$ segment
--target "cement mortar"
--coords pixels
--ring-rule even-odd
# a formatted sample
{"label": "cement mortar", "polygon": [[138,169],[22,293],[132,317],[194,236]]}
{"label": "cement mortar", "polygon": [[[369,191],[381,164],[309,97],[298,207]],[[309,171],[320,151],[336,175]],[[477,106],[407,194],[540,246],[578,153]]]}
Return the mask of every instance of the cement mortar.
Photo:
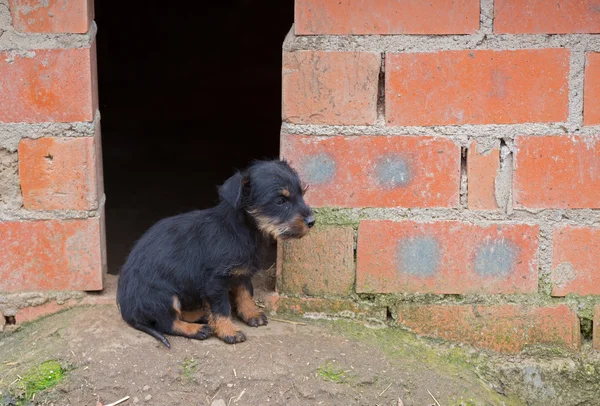
{"label": "cement mortar", "polygon": [[19,142],[23,138],[28,138],[35,139],[45,137],[93,137],[100,125],[100,114],[97,110],[94,120],[91,122],[51,123],[53,122],[37,123],[0,123],[0,148],[13,152],[17,151]]}
{"label": "cement mortar", "polygon": [[103,195],[100,200],[98,210],[87,210],[82,211],[74,210],[58,210],[54,211],[50,210],[37,210],[33,211],[27,210],[21,207],[15,208],[0,206],[0,221],[43,220],[58,220],[81,219],[85,219],[93,217],[98,217],[102,215],[103,210],[106,199],[106,195]]}
{"label": "cement mortar", "polygon": [[13,293],[0,293],[0,312],[5,316],[15,316],[17,311],[22,308],[38,306],[54,301],[60,305],[71,299],[82,299],[86,296],[86,292],[74,291],[67,291],[65,292],[35,292]]}
{"label": "cement mortar", "polygon": [[59,34],[37,33],[21,33],[16,31],[12,25],[12,19],[8,0],[0,0],[0,52],[10,50],[27,50],[44,49],[67,48],[80,48],[89,47],[94,40],[97,32],[97,25],[93,23],[88,33],[84,34]]}
{"label": "cement mortar", "polygon": [[335,51],[392,52],[435,52],[447,50],[510,50],[556,48],[567,48],[582,51],[600,51],[600,36],[592,34],[495,34],[483,30],[471,35],[332,35],[295,36],[293,26],[284,41],[283,51],[312,50]]}

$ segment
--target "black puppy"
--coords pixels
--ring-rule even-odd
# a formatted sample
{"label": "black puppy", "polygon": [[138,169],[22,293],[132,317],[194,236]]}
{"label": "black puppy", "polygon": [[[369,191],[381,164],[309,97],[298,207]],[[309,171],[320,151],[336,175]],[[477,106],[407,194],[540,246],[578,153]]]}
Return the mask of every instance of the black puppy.
{"label": "black puppy", "polygon": [[163,219],[150,228],[135,245],[121,271],[118,286],[117,299],[123,319],[131,326],[156,338],[170,349],[170,344],[163,334],[177,335],[202,340],[214,334],[227,343],[238,343],[246,340],[246,335],[231,323],[231,308],[229,298],[231,294],[239,317],[252,327],[267,324],[267,318],[254,303],[251,277],[258,270],[264,248],[271,238],[291,239],[304,237],[315,222],[312,210],[303,200],[304,190],[296,172],[284,161],[257,161],[244,171],[236,173],[219,188],[220,203],[216,207]]}

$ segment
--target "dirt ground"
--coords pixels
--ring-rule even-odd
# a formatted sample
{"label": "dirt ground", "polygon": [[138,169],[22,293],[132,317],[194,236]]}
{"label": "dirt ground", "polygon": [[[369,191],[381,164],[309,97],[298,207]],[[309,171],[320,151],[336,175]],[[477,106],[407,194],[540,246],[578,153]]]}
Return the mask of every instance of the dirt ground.
{"label": "dirt ground", "polygon": [[499,395],[472,370],[454,362],[451,349],[421,343],[406,333],[387,328],[369,328],[355,322],[302,320],[302,325],[271,320],[268,326],[259,328],[244,327],[249,341],[234,346],[223,343],[215,338],[199,341],[171,337],[172,350],[168,350],[152,338],[129,327],[123,322],[114,305],[76,308],[43,319],[0,337],[0,403],[10,404],[11,385],[15,386],[27,370],[47,360],[57,360],[66,371],[64,380],[52,389],[36,394],[35,403],[60,405],[88,405],[107,404],[127,396],[131,398],[122,404],[175,405],[399,405],[399,398],[404,405],[437,405],[433,397],[442,405],[515,404],[514,399]]}

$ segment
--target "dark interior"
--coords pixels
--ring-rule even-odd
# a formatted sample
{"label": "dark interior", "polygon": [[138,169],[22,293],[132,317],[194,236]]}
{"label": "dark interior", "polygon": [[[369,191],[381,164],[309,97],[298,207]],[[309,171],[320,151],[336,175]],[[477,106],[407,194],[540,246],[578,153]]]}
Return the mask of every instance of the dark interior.
{"label": "dark interior", "polygon": [[281,96],[281,52],[283,40],[293,23],[293,0],[270,2],[258,0],[228,0],[220,2],[169,2],[154,0],[115,1],[99,0],[96,4],[97,42],[103,157],[106,203],[107,242],[109,273],[117,274],[129,250],[144,231],[159,219],[187,211],[209,207],[217,202],[216,186],[254,159],[277,158],[279,151]]}

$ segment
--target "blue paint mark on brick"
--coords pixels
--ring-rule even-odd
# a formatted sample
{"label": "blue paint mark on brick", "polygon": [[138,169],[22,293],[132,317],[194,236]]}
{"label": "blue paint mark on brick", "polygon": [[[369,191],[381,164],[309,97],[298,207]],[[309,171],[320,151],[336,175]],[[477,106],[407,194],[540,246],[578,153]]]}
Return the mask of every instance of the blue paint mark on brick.
{"label": "blue paint mark on brick", "polygon": [[376,175],[379,185],[386,188],[394,188],[403,187],[409,184],[412,179],[410,167],[405,158],[397,155],[389,155],[381,158],[376,165]]}
{"label": "blue paint mark on brick", "polygon": [[397,265],[400,272],[421,277],[428,277],[433,275],[438,271],[440,260],[440,244],[436,238],[429,236],[423,236],[399,240],[396,256]]}
{"label": "blue paint mark on brick", "polygon": [[514,271],[518,254],[518,248],[509,242],[502,240],[497,240],[486,243],[477,249],[475,260],[475,270],[478,275],[490,277],[507,277],[510,273]]}
{"label": "blue paint mark on brick", "polygon": [[329,182],[334,178],[336,171],[336,162],[331,156],[325,153],[323,153],[310,157],[303,167],[303,180],[309,184],[320,184]]}

